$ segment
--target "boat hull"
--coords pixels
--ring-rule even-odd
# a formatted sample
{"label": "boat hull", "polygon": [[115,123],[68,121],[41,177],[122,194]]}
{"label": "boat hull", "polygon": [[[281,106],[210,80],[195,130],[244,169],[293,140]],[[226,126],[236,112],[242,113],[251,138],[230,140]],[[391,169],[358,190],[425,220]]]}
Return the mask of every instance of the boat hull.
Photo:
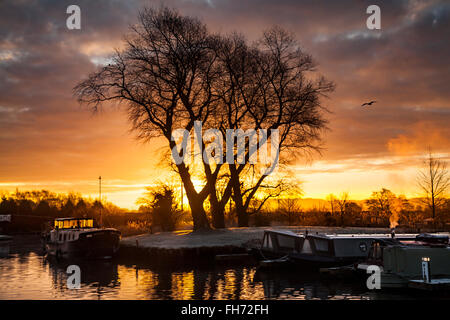
{"label": "boat hull", "polygon": [[46,244],[46,248],[47,254],[60,258],[71,258],[98,259],[105,259],[112,258],[119,251],[120,235],[119,231],[109,230],[94,230],[96,231],[84,232],[77,240],[61,242],[54,242],[48,241]]}

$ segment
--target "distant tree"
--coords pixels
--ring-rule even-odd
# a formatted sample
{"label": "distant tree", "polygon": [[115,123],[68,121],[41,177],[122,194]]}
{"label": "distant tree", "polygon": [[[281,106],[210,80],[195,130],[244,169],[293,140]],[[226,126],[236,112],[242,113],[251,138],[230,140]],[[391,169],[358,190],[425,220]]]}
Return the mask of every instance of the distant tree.
{"label": "distant tree", "polygon": [[300,213],[301,211],[301,203],[299,198],[283,198],[285,199],[280,199],[281,211],[283,214],[287,216],[288,220],[288,225],[292,225],[294,221],[294,217]]}
{"label": "distant tree", "polygon": [[450,188],[450,177],[446,163],[442,160],[435,158],[430,151],[427,159],[424,164],[425,168],[418,172],[417,183],[424,197],[424,202],[430,209],[432,213],[432,218],[435,219],[437,210],[445,203],[447,190]]}
{"label": "distant tree", "polygon": [[330,211],[333,216],[334,214],[337,206],[336,202],[337,200],[335,195],[333,194],[329,194],[326,199],[329,204],[330,208]]}
{"label": "distant tree", "polygon": [[370,199],[366,200],[366,202],[372,212],[377,212],[382,215],[389,215],[390,213],[390,206],[393,198],[395,198],[395,194],[390,191],[390,190],[383,188],[379,191],[374,191],[371,196]]}
{"label": "distant tree", "polygon": [[72,201],[73,200],[68,199],[61,209],[61,216],[64,217],[73,217],[74,215],[75,207]]}
{"label": "distant tree", "polygon": [[358,216],[360,215],[362,211],[362,207],[355,202],[353,201],[348,201],[346,205],[346,211],[349,215],[354,216]]}
{"label": "distant tree", "polygon": [[14,199],[10,198],[3,197],[0,204],[0,214],[5,215],[9,214],[14,215],[16,214],[18,210],[18,206]]}
{"label": "distant tree", "polygon": [[100,216],[101,212],[103,215],[104,204],[99,201],[100,200],[95,200],[92,205],[89,211],[90,213],[90,217],[96,219],[98,224],[100,224]]}
{"label": "distant tree", "polygon": [[82,199],[78,200],[78,201],[74,211],[75,212],[75,216],[80,218],[84,217],[88,217],[88,208],[86,202]]}
{"label": "distant tree", "polygon": [[17,201],[17,211],[18,215],[27,216],[31,216],[33,213],[33,208],[35,207],[35,203],[34,202],[23,197],[21,197],[21,199]]}
{"label": "distant tree", "polygon": [[138,199],[137,203],[141,205],[140,210],[143,211],[150,209],[151,219],[153,225],[160,226],[163,231],[171,231],[175,230],[177,225],[183,217],[183,212],[177,208],[177,204],[174,190],[169,185],[160,185],[157,187],[148,187],[144,196]]}
{"label": "distant tree", "polygon": [[349,196],[348,192],[342,192],[339,198],[336,199],[336,201],[340,214],[340,220],[341,226],[344,226],[344,218],[349,200]]}
{"label": "distant tree", "polygon": [[54,218],[56,214],[56,210],[54,208],[50,207],[49,203],[45,200],[41,200],[43,201],[40,201],[34,210],[34,215],[42,217],[50,218]]}
{"label": "distant tree", "polygon": [[373,192],[370,199],[366,200],[366,203],[369,207],[370,211],[376,215],[381,218],[388,218],[390,223],[390,228],[395,228],[398,224],[400,218],[400,214],[403,213],[411,208],[407,199],[402,195],[397,197],[394,193],[387,189],[383,188],[381,191]]}

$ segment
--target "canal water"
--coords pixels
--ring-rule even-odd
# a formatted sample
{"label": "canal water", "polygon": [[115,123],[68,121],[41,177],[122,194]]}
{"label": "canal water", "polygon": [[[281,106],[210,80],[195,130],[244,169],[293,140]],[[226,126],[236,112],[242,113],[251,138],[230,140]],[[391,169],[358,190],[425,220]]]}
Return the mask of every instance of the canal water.
{"label": "canal water", "polygon": [[[9,299],[178,299],[186,300],[223,299],[296,299],[304,300],[317,299],[328,299],[339,300],[344,299],[361,300],[384,299],[423,299],[431,296],[405,291],[374,292],[366,289],[364,283],[339,280],[328,280],[316,274],[297,272],[281,272],[263,273],[254,266],[230,266],[206,265],[186,267],[139,265],[126,261],[57,262],[44,257],[39,237],[21,236],[8,243],[0,243],[0,300]],[[68,289],[67,284],[68,275],[66,272],[68,265],[76,263],[81,269],[81,287],[77,289]],[[438,296],[432,298],[443,298]]]}

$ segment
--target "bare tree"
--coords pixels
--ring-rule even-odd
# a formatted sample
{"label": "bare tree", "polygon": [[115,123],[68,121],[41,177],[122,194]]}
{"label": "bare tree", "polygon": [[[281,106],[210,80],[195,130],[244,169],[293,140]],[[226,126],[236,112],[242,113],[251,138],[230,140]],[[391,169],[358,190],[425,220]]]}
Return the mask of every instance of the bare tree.
{"label": "bare tree", "polygon": [[424,166],[425,168],[418,173],[417,182],[420,189],[424,196],[424,203],[429,207],[432,212],[432,218],[435,219],[437,210],[445,203],[445,199],[446,193],[450,186],[450,176],[445,162],[434,157],[430,150],[428,157],[425,161]]}
{"label": "bare tree", "polygon": [[394,228],[398,225],[398,221],[400,217],[400,213],[407,207],[407,199],[403,196],[397,197],[394,193],[387,189],[383,188],[379,191],[373,192],[370,199],[366,200],[366,204],[368,205],[371,212],[375,214],[377,218],[379,217],[383,219],[389,219],[391,229]]}
{"label": "bare tree", "polygon": [[349,200],[349,196],[348,192],[342,192],[339,198],[336,199],[336,203],[339,209],[340,213],[341,226],[344,226],[344,216],[346,212],[347,207]]}
{"label": "bare tree", "polygon": [[[127,103],[130,123],[140,139],[147,140],[157,136],[164,137],[173,155],[181,158],[185,156],[175,140],[174,131],[178,129],[193,130],[197,121],[201,121],[203,129],[218,128],[226,139],[226,129],[267,129],[267,136],[258,144],[258,148],[266,142],[275,143],[286,158],[293,158],[301,150],[319,150],[320,136],[326,124],[320,97],[333,90],[333,84],[322,77],[314,77],[315,65],[310,55],[303,52],[291,34],[279,28],[274,28],[266,32],[257,44],[249,46],[243,36],[235,35],[225,37],[209,33],[206,26],[197,19],[180,15],[172,9],[164,8],[158,10],[144,9],[139,16],[139,23],[132,28],[124,49],[116,52],[111,63],[92,74],[73,89],[80,103],[89,104],[95,111],[101,103],[110,102]],[[243,164],[237,161],[237,150],[232,150],[234,161],[227,163],[227,153],[223,152],[223,158],[216,162],[202,161],[202,173],[206,184],[198,191],[193,183],[194,168],[183,162],[175,165],[176,172],[180,175],[191,209],[195,230],[209,227],[204,205],[209,196],[214,227],[224,227],[224,208],[231,198],[234,200],[240,226],[248,226],[248,208],[260,188],[277,189],[275,185],[264,183],[268,175],[265,171],[252,179],[252,185],[244,181],[248,175],[252,154],[258,150],[250,150],[247,140]],[[198,142],[202,151],[211,142],[202,136]],[[272,129],[280,131],[278,142],[271,140]],[[218,179],[227,181],[225,187],[218,188]]]}
{"label": "bare tree", "polygon": [[287,216],[288,220],[288,225],[292,225],[294,221],[294,215],[298,215],[301,211],[302,206],[299,198],[283,198],[285,199],[281,199],[281,207],[282,213],[283,213]]}
{"label": "bare tree", "polygon": [[371,198],[365,201],[369,207],[371,211],[381,216],[387,217],[390,216],[392,203],[396,196],[388,189],[383,188],[379,191],[372,192]]}
{"label": "bare tree", "polygon": [[330,206],[330,210],[332,215],[334,215],[334,213],[336,210],[336,200],[337,200],[335,195],[333,194],[329,194],[326,199]]}

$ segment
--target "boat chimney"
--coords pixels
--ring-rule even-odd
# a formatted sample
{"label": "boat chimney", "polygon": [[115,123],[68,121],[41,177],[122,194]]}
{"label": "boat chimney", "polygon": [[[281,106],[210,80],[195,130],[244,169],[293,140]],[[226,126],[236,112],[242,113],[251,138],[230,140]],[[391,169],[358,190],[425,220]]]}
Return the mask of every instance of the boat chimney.
{"label": "boat chimney", "polygon": [[391,228],[391,238],[394,239],[395,237],[395,227]]}

